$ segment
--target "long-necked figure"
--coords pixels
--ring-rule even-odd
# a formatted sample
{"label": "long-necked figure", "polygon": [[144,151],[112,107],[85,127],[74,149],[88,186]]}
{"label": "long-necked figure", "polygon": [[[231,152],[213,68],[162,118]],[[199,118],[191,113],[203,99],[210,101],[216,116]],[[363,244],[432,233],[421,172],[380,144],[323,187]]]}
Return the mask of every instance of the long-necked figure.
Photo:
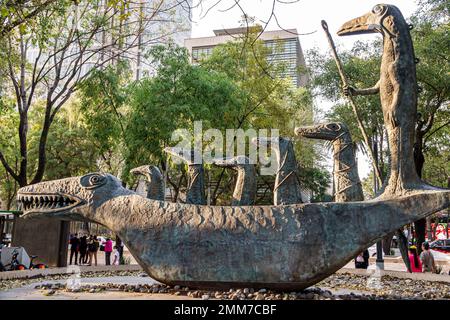
{"label": "long-necked figure", "polygon": [[186,203],[191,204],[200,204],[198,205],[206,204],[206,200],[204,182],[204,168],[201,155],[194,149],[190,150],[176,147],[166,147],[164,151],[174,157],[179,159],[184,162],[188,164],[188,184],[186,194]]}
{"label": "long-necked figure", "polygon": [[259,145],[264,144],[272,149],[276,156],[277,164],[277,169],[273,194],[274,192],[274,205],[292,204],[297,203],[303,203],[302,199],[299,179],[297,171],[297,163],[292,142],[289,138],[278,137],[264,138],[260,137],[252,139],[252,143]]}
{"label": "long-necked figure", "polygon": [[390,172],[382,197],[391,197],[395,195],[403,195],[409,190],[424,188],[431,188],[423,183],[416,172],[413,155],[413,149],[417,108],[417,88],[415,58],[410,32],[411,27],[406,22],[400,10],[392,5],[378,4],[368,13],[345,23],[337,33],[341,36],[379,32],[383,37],[383,53],[380,72],[380,79],[374,87],[365,89],[357,89],[350,87],[344,88],[345,94],[358,95],[380,94],[381,103],[385,124],[387,131],[390,150]]}
{"label": "long-necked figure", "polygon": [[164,180],[163,176],[161,172],[158,167],[150,165],[146,165],[134,168],[129,172],[131,173],[140,177],[141,177],[138,182],[138,186],[136,192],[150,199],[159,200],[163,201],[165,199]]}
{"label": "long-necked figure", "polygon": [[[332,142],[333,148],[334,170],[333,169],[334,179],[334,192],[335,202],[364,201],[364,196],[358,172],[356,158],[356,151],[348,127],[343,123],[329,123],[312,126],[304,127],[299,127],[295,129],[295,134],[301,136],[309,138],[327,140]],[[408,254],[408,242],[402,231],[400,230],[396,232],[399,240],[399,248],[406,266],[409,271],[410,269]],[[387,241],[392,241],[390,236]]]}
{"label": "long-necked figure", "polygon": [[295,134],[301,136],[309,138],[327,140],[332,142],[334,163],[333,165],[335,202],[360,201],[364,200],[363,191],[358,173],[354,145],[349,131],[346,125],[342,123],[328,123],[313,126],[303,127],[299,127],[295,129]]}
{"label": "long-necked figure", "polygon": [[235,206],[254,205],[255,201],[257,189],[257,183],[255,165],[251,163],[249,158],[245,156],[237,156],[232,158],[222,159],[216,159],[213,161],[214,165],[226,168],[230,168],[237,172],[236,184],[234,189],[233,196],[232,205]]}

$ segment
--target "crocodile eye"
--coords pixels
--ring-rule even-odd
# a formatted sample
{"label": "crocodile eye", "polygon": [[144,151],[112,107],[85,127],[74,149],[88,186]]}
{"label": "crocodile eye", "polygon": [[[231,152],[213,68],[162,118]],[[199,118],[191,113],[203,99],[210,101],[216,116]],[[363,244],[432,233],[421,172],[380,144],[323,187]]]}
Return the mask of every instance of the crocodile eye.
{"label": "crocodile eye", "polygon": [[94,173],[93,174],[89,174],[84,176],[80,178],[80,183],[84,188],[91,189],[98,187],[102,185],[106,182],[106,177],[100,174]]}
{"label": "crocodile eye", "polygon": [[383,11],[384,7],[381,5],[376,5],[372,10],[373,13],[376,14],[381,14]]}
{"label": "crocodile eye", "polygon": [[340,125],[334,124],[329,124],[325,127],[328,127],[326,128],[332,131],[339,131],[341,129]]}

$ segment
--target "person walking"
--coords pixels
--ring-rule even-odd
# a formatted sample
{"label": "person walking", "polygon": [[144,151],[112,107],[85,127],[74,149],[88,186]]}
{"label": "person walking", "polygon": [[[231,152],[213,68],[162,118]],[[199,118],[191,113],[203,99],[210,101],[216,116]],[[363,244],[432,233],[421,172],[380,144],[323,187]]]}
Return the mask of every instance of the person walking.
{"label": "person walking", "polygon": [[99,242],[96,235],[91,235],[90,240],[88,244],[88,248],[89,258],[88,265],[92,265],[92,261],[94,257],[95,265],[96,267],[97,265],[97,253],[99,249]]}
{"label": "person walking", "polygon": [[119,253],[119,264],[121,264],[123,260],[123,257],[124,245],[121,239],[116,235],[116,243],[117,249]]}
{"label": "person walking", "polygon": [[79,239],[76,233],[75,235],[71,235],[69,242],[70,246],[70,260],[69,265],[72,265],[73,258],[75,255],[75,265],[79,264],[78,263],[78,257],[79,243]]}
{"label": "person walking", "polygon": [[422,263],[422,272],[431,272],[435,273],[436,267],[433,255],[430,250],[429,247],[429,243],[427,242],[423,242],[422,245],[422,252],[420,255],[420,259]]}
{"label": "person walking", "polygon": [[98,250],[100,247],[100,241],[98,241],[98,239],[96,235],[94,235],[94,246],[95,248],[93,256],[94,256],[95,264],[96,266],[97,264],[97,254]]}
{"label": "person walking", "polygon": [[84,264],[88,261],[86,261],[87,249],[87,238],[86,236],[82,236],[80,239],[79,246],[80,257],[79,258],[79,265]]}
{"label": "person walking", "polygon": [[412,273],[422,272],[422,264],[418,256],[416,246],[410,246],[409,251],[409,258],[411,270]]}
{"label": "person walking", "polygon": [[92,263],[93,253],[95,249],[94,244],[93,235],[90,235],[88,240],[87,243],[87,248],[88,260],[87,264],[90,266]]}
{"label": "person walking", "polygon": [[105,254],[105,263],[106,265],[110,265],[111,263],[110,258],[111,260],[111,253],[113,249],[113,244],[111,239],[109,238],[107,238],[105,242],[104,248]]}

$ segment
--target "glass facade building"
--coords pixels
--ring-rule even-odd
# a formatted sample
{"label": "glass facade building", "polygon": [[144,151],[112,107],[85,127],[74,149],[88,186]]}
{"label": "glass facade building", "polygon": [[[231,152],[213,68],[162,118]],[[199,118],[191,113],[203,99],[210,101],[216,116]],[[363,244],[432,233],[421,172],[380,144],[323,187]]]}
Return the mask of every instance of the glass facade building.
{"label": "glass facade building", "polygon": [[[269,62],[282,64],[282,72],[278,76],[289,78],[295,87],[305,86],[308,80],[305,70],[305,62],[300,43],[295,29],[287,30],[268,31],[261,34],[260,38],[264,43],[266,47],[270,49],[268,57]],[[234,40],[233,34],[244,34],[246,28],[237,28],[233,29],[214,30],[216,36],[212,37],[196,38],[185,39],[185,46],[190,53],[192,63],[197,63],[201,60],[211,55],[215,46],[230,41]]]}

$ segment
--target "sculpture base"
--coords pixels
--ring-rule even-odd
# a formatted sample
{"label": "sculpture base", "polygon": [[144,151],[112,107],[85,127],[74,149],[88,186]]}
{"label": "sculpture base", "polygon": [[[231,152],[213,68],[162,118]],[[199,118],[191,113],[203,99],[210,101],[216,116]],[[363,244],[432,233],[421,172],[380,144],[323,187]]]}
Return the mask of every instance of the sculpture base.
{"label": "sculpture base", "polygon": [[34,262],[43,263],[51,267],[63,267],[67,266],[67,257],[69,233],[69,228],[70,222],[54,220],[55,219],[42,219],[33,221],[15,218],[12,237],[12,246],[19,246],[24,247],[28,255],[38,255]]}

